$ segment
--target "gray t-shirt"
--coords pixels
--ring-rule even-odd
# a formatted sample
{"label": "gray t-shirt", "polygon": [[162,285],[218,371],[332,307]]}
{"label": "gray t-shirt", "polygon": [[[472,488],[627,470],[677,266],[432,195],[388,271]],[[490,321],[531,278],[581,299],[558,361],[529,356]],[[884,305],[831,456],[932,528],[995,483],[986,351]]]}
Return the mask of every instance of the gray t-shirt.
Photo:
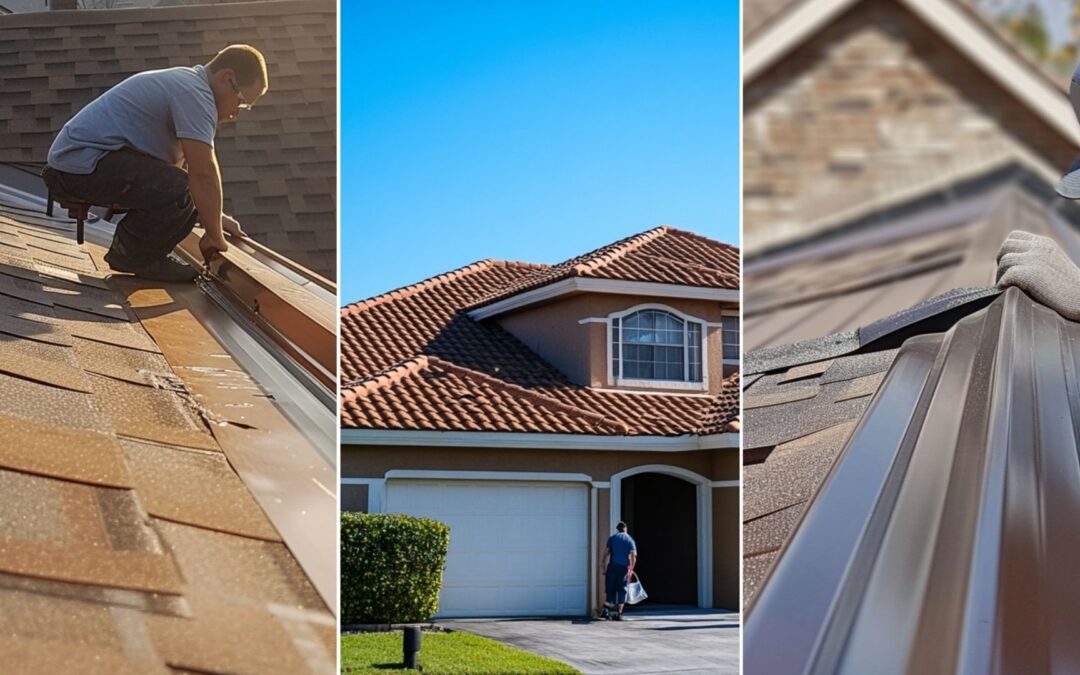
{"label": "gray t-shirt", "polygon": [[184,160],[180,139],[191,139],[213,145],[217,124],[217,110],[207,71],[201,64],[194,67],[178,67],[135,74],[116,85],[91,102],[66,123],[50,148],[47,163],[55,169],[73,174],[88,174],[93,172],[99,159],[108,152],[130,147],[174,165],[181,166]]}
{"label": "gray t-shirt", "polygon": [[611,562],[617,565],[628,566],[630,553],[636,551],[636,543],[630,535],[624,532],[617,532],[609,537],[607,543],[607,547],[611,552]]}

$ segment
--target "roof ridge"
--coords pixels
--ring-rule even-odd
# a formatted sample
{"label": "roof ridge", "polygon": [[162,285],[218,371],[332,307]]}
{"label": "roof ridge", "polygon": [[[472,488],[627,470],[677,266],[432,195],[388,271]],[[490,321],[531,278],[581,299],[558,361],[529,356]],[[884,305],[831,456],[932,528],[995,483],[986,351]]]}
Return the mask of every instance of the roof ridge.
{"label": "roof ridge", "polygon": [[417,356],[400,362],[389,368],[369,376],[363,377],[343,385],[341,389],[341,398],[348,402],[352,402],[398,382],[412,375],[417,374],[429,368],[437,358],[424,355]]}
{"label": "roof ridge", "polygon": [[571,405],[517,384],[505,381],[483,372],[469,368],[435,357],[428,357],[430,363],[445,370],[455,371],[460,375],[483,381],[503,389],[508,389],[535,403],[592,420],[598,425],[605,425],[623,434],[628,434],[630,430],[626,424],[612,420],[606,416]]}
{"label": "roof ridge", "polygon": [[685,230],[671,226],[667,226],[672,234],[694,239],[716,246],[720,246],[738,252],[741,248],[732,244],[708,237],[689,230]]}
{"label": "roof ridge", "polygon": [[363,300],[348,304],[341,308],[341,317],[353,315],[375,306],[414,295],[424,291],[475,273],[498,267],[507,267],[531,269],[543,269],[549,266],[539,263],[531,263],[515,261],[506,261],[488,258],[477,261],[406,286],[395,289]]}
{"label": "roof ridge", "polygon": [[647,258],[669,264],[673,264],[681,266],[709,272],[717,274],[723,277],[738,279],[738,275],[723,271],[716,267],[693,262],[679,260],[667,256],[644,253],[642,255]]}
{"label": "roof ridge", "polygon": [[608,264],[622,257],[648,243],[662,236],[674,228],[667,225],[662,225],[606,245],[585,254],[576,258],[587,258],[592,255],[608,249],[610,250],[586,262],[578,263],[570,268],[573,275],[580,275]]}

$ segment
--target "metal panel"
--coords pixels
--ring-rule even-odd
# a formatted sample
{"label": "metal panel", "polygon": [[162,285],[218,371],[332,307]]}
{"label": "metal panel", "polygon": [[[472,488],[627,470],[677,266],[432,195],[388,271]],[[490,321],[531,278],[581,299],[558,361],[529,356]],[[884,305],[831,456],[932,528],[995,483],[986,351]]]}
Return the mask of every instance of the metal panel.
{"label": "metal panel", "polygon": [[746,673],[957,673],[1080,672],[1080,586],[1072,580],[1072,568],[1080,557],[1080,463],[1078,457],[1080,326],[1067,321],[1011,288],[987,308],[963,319],[946,333],[909,339],[748,610],[744,647]]}

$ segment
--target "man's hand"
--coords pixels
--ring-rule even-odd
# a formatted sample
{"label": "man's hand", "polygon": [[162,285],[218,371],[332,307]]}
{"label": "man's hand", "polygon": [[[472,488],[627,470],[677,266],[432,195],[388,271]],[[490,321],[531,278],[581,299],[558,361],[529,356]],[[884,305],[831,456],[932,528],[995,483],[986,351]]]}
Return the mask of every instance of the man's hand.
{"label": "man's hand", "polygon": [[242,238],[246,236],[239,223],[232,216],[222,213],[222,227],[225,233],[226,233],[233,237]]}
{"label": "man's hand", "polygon": [[209,263],[215,254],[219,253],[225,253],[228,249],[228,245],[223,236],[219,235],[216,236],[206,231],[199,241],[199,247],[205,263]]}
{"label": "man's hand", "polygon": [[1013,231],[1008,236],[998,252],[997,287],[1016,286],[1041,303],[1055,310],[1064,317],[1073,321],[1080,321],[1080,270],[1053,239],[1021,231]]}

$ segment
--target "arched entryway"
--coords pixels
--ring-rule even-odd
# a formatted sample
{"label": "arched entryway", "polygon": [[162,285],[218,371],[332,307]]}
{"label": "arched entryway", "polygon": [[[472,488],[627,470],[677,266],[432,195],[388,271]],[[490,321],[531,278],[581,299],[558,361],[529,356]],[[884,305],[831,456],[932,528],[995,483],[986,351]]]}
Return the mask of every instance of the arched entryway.
{"label": "arched entryway", "polygon": [[649,465],[634,468],[615,475],[611,481],[611,524],[625,520],[639,547],[639,560],[637,569],[649,595],[645,605],[688,605],[702,607],[711,607],[711,484],[706,478],[682,468],[662,465]]}

